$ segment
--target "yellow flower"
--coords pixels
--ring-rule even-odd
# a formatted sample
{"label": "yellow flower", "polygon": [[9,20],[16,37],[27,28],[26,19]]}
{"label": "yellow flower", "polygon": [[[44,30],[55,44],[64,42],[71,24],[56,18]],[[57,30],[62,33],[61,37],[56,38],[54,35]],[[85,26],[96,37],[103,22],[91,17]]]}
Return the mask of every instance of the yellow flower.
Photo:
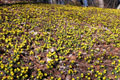
{"label": "yellow flower", "polygon": [[120,64],[120,59],[118,61]]}
{"label": "yellow flower", "polygon": [[27,78],[28,76],[26,73],[25,77]]}
{"label": "yellow flower", "polygon": [[72,80],[75,80],[75,78],[72,78]]}
{"label": "yellow flower", "polygon": [[116,79],[119,77],[115,76],[115,80]]}
{"label": "yellow flower", "polygon": [[72,65],[69,65],[69,68],[72,68]]}
{"label": "yellow flower", "polygon": [[12,71],[10,72],[11,76],[14,76],[14,73]]}
{"label": "yellow flower", "polygon": [[40,60],[40,63],[43,64],[46,62],[44,60]]}
{"label": "yellow flower", "polygon": [[34,52],[32,51],[30,51],[30,55],[34,55]]}
{"label": "yellow flower", "polygon": [[95,73],[95,77],[98,77],[97,73],[96,75]]}
{"label": "yellow flower", "polygon": [[44,73],[44,76],[47,76],[47,73]]}
{"label": "yellow flower", "polygon": [[4,68],[4,64],[2,64],[0,66],[2,70]]}
{"label": "yellow flower", "polygon": [[68,74],[72,74],[73,72],[72,68],[71,70],[70,68],[68,71]]}
{"label": "yellow flower", "polygon": [[19,76],[17,76],[17,79],[19,79]]}
{"label": "yellow flower", "polygon": [[81,79],[79,78],[81,77],[77,77],[77,80]]}
{"label": "yellow flower", "polygon": [[31,79],[32,78],[35,76],[31,75]]}
{"label": "yellow flower", "polygon": [[59,80],[61,80],[61,78],[56,79]]}
{"label": "yellow flower", "polygon": [[20,65],[20,62],[17,62],[18,65]]}
{"label": "yellow flower", "polygon": [[88,76],[88,80],[91,80],[90,76],[89,78]]}
{"label": "yellow flower", "polygon": [[0,72],[0,75],[3,75],[3,72]]}
{"label": "yellow flower", "polygon": [[8,77],[4,76],[3,76],[2,80],[6,79]]}
{"label": "yellow flower", "polygon": [[81,73],[81,77],[84,77],[84,75],[85,74]]}
{"label": "yellow flower", "polygon": [[71,60],[71,64],[75,63],[75,61],[73,60]]}

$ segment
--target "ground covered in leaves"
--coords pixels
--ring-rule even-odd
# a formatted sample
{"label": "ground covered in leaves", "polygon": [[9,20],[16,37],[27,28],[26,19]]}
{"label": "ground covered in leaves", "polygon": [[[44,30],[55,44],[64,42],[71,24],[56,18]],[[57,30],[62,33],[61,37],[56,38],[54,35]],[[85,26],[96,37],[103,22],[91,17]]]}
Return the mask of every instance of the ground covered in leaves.
{"label": "ground covered in leaves", "polygon": [[38,79],[45,80],[118,80],[120,77],[120,10],[109,9],[105,9],[90,7],[86,8],[82,7],[57,5],[39,4],[27,4],[25,5],[18,5],[4,6],[0,7],[0,79],[5,80],[9,79],[14,80],[40,80]]}

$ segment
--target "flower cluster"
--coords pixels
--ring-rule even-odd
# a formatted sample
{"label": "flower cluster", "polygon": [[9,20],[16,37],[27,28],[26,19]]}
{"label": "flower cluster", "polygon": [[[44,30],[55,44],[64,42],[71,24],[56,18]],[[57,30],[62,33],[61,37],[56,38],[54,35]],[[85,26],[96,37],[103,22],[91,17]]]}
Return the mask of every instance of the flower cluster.
{"label": "flower cluster", "polygon": [[28,80],[26,79],[35,80],[102,80],[111,80],[120,79],[120,15],[120,11],[112,9],[104,9],[92,7],[87,8],[67,5],[60,5],[38,4],[17,4],[19,5],[4,6],[0,6],[0,80],[8,80],[6,79],[15,80]]}

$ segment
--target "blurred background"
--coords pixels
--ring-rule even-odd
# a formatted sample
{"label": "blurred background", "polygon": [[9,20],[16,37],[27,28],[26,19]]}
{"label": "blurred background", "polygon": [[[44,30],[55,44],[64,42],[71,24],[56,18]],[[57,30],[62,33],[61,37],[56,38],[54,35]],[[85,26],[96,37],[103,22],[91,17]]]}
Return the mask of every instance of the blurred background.
{"label": "blurred background", "polygon": [[[87,0],[88,4],[88,6],[91,6],[105,8],[117,8],[120,3],[120,0]],[[0,0],[0,5],[4,5],[17,4],[23,4],[27,3],[25,4],[30,3],[40,3],[53,4],[57,4],[57,1],[62,1],[60,0]],[[84,1],[82,0],[61,0],[64,1],[64,4],[76,5],[77,6],[82,6]],[[51,1],[53,2],[50,2]]]}

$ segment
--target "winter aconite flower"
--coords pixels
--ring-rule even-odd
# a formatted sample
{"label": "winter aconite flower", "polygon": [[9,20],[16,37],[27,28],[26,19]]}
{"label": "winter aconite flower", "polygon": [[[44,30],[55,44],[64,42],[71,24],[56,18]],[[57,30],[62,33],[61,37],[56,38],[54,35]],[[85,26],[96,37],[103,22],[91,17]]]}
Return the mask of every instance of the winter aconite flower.
{"label": "winter aconite flower", "polygon": [[108,79],[116,80],[120,78],[119,73],[120,75],[120,54],[119,56],[120,48],[120,20],[119,22],[120,16],[120,10],[110,9],[105,9],[94,7],[88,7],[86,8],[78,6],[65,5],[33,4],[18,4],[16,5],[4,6],[0,6],[0,80],[28,80],[63,80],[67,79],[72,80],[110,80]]}

